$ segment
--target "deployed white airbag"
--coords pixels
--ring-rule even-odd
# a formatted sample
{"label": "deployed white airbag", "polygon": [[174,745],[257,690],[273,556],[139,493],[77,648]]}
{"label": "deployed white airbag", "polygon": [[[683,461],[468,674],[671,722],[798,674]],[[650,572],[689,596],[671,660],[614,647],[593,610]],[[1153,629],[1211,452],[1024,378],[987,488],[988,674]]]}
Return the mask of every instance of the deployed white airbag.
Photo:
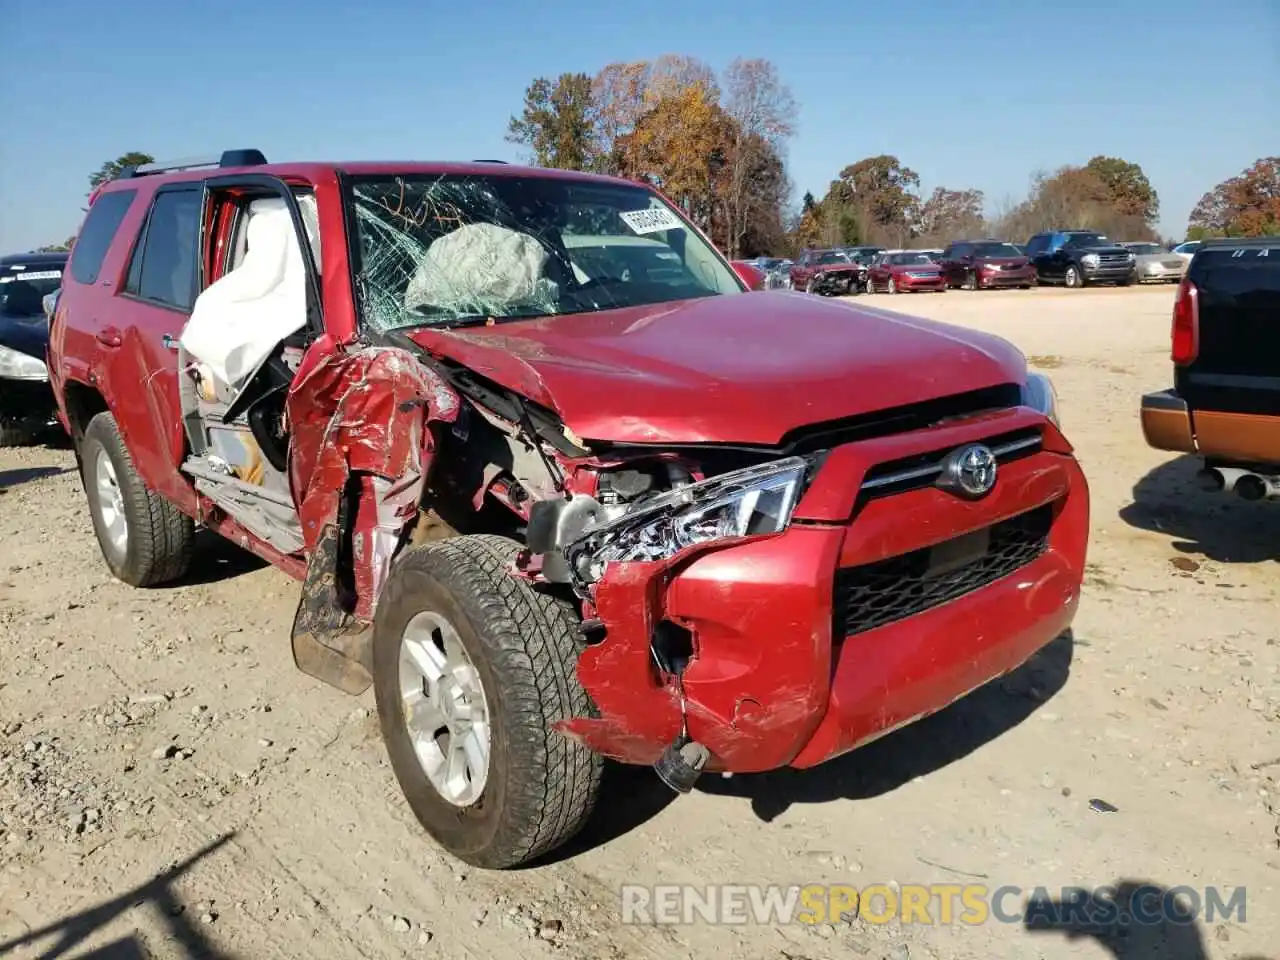
{"label": "deployed white airbag", "polygon": [[407,310],[428,306],[446,312],[505,316],[516,306],[544,303],[555,298],[556,286],[544,274],[549,256],[546,248],[527,234],[489,223],[475,223],[462,226],[435,240],[420,261],[406,289],[404,304]]}
{"label": "deployed white airbag", "polygon": [[301,329],[306,323],[306,277],[300,245],[284,200],[275,198],[252,201],[246,230],[247,248],[242,262],[208,287],[197,297],[181,338],[182,346],[233,391],[241,388],[282,340]]}

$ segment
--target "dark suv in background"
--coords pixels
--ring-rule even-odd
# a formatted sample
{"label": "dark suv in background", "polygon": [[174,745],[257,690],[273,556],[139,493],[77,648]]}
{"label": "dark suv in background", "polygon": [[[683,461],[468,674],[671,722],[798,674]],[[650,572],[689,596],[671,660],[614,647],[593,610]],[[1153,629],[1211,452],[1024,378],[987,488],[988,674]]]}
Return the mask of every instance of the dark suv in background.
{"label": "dark suv in background", "polygon": [[1068,287],[1077,288],[1096,283],[1113,283],[1126,286],[1133,281],[1136,258],[1130,251],[1097,232],[1081,230],[1064,230],[1039,233],[1031,237],[1024,246],[1025,253],[1036,270],[1039,283],[1060,283]]}

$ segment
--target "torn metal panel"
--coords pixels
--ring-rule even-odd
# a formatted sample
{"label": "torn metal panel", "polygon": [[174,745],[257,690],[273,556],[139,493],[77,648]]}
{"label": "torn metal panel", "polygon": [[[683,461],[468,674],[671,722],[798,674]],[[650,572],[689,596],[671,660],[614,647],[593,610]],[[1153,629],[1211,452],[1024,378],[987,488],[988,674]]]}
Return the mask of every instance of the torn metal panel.
{"label": "torn metal panel", "polygon": [[435,448],[430,423],[454,421],[459,411],[459,397],[442,379],[405,350],[392,347],[368,347],[351,353],[336,351],[323,356],[299,375],[286,404],[294,438],[289,480],[297,505],[309,561],[294,631],[295,658],[300,668],[344,689],[366,682],[355,665],[367,660],[367,636],[361,636],[357,626],[371,619],[378,594],[405,529],[418,517],[420,500]]}
{"label": "torn metal panel", "polygon": [[321,358],[292,388],[286,405],[294,439],[289,478],[298,504],[306,548],[313,551],[325,524],[335,516],[339,497],[350,473],[364,473],[396,481],[410,475],[426,476],[435,444],[425,425],[432,422],[451,422],[457,417],[460,400],[451,387],[409,352],[395,347],[367,347],[351,353],[336,352]]}
{"label": "torn metal panel", "polygon": [[596,589],[594,604],[596,617],[609,626],[604,640],[580,653],[577,675],[598,709],[599,718],[581,717],[559,722],[556,728],[604,755],[626,762],[652,764],[681,729],[679,698],[673,685],[660,677],[653,666],[649,640],[659,612],[666,565],[646,563],[616,564]]}

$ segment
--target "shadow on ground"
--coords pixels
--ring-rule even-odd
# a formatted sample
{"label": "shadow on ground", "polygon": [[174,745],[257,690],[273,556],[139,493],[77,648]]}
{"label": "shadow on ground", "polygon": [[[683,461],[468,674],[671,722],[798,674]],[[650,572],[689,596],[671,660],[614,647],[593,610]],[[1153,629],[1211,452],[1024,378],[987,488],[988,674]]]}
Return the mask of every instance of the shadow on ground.
{"label": "shadow on ground", "polygon": [[178,580],[162,585],[160,589],[173,588],[215,583],[255,571],[267,566],[267,562],[216,533],[201,528],[196,534],[193,560],[188,572]]}
{"label": "shadow on ground", "polygon": [[[868,745],[810,770],[785,769],[757,775],[738,775],[727,779],[709,774],[703,776],[695,789],[710,794],[750,798],[752,810],[761,821],[770,822],[794,804],[866,799],[888,793],[910,781],[951,764],[1023,722],[1066,684],[1077,640],[1069,629],[1014,671],[982,687],[943,710]],[[643,825],[677,798],[649,768],[608,765],[600,805],[584,830],[571,843],[549,855],[551,861],[567,859],[604,844]]]}
{"label": "shadow on ground", "polygon": [[6,470],[0,470],[0,495],[7,493],[12,489],[24,483],[72,472],[73,468],[49,466],[45,467],[18,468]]}
{"label": "shadow on ground", "polygon": [[[184,960],[230,960],[228,955],[217,950],[201,930],[198,919],[193,918],[180,901],[172,887],[173,883],[198,862],[231,840],[235,833],[229,833],[215,840],[186,859],[174,865],[149,881],[112,899],[7,941],[0,942],[0,957],[20,947],[33,946],[42,941],[53,940],[39,955],[39,960],[53,960],[66,955],[97,932],[135,908],[148,907],[154,910],[165,927],[168,935],[163,955],[180,957]],[[76,960],[132,960],[153,955],[139,935],[133,933],[76,956]]]}
{"label": "shadow on ground", "polygon": [[1120,510],[1120,518],[1133,527],[1164,534],[1173,538],[1172,546],[1183,553],[1197,553],[1221,563],[1254,563],[1267,560],[1280,561],[1280,503],[1249,503],[1232,494],[1208,492],[1199,489],[1194,477],[1202,465],[1199,458],[1187,455],[1162,463],[1141,479],[1133,489],[1134,502]]}
{"label": "shadow on ground", "polygon": [[[1147,881],[1122,879],[1109,886],[1091,890],[1079,889],[1060,899],[1031,899],[1025,907],[1023,927],[1032,936],[1059,935],[1070,941],[1091,940],[1107,951],[1114,960],[1208,960],[1209,955],[1198,918],[1215,919],[1203,892],[1184,887],[1170,888]],[[1230,917],[1230,891],[1223,891],[1222,902],[1215,905]],[[1242,957],[1237,960],[1267,960],[1262,956]]]}
{"label": "shadow on ground", "polygon": [[708,793],[748,797],[758,819],[771,821],[795,804],[867,799],[893,791],[913,779],[950,765],[1020,724],[1066,684],[1076,642],[1070,629],[1005,677],[994,680],[941,711],[849,753],[809,770],[785,769],[757,775],[739,775],[727,779],[705,775],[696,788]]}

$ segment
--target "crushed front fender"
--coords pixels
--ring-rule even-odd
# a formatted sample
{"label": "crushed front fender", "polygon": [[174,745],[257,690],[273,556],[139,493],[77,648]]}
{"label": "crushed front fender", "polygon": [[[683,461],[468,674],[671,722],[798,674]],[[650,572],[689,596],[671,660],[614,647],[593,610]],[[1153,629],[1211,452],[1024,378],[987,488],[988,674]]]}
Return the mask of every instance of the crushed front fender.
{"label": "crushed front fender", "polygon": [[291,434],[290,485],[298,508],[308,562],[293,630],[293,653],[299,669],[349,692],[361,693],[371,682],[367,624],[372,617],[380,589],[405,527],[415,519],[435,449],[430,424],[451,422],[458,416],[460,398],[443,379],[409,352],[399,348],[377,346],[324,354],[302,368],[286,402]]}

